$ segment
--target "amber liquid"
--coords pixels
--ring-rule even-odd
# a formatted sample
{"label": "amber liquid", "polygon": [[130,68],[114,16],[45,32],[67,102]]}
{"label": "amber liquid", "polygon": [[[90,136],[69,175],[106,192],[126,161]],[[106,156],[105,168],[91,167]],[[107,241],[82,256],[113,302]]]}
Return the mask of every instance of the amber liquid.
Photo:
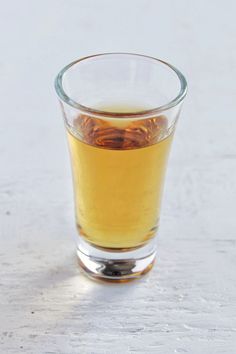
{"label": "amber liquid", "polygon": [[80,234],[89,242],[97,246],[112,249],[123,249],[139,247],[144,244],[155,235],[158,225],[163,184],[168,154],[173,134],[167,134],[167,122],[165,116],[142,120],[116,118],[111,121],[92,118],[84,115],[75,118],[73,130],[68,128],[68,136],[72,165],[74,184],[76,219]]}

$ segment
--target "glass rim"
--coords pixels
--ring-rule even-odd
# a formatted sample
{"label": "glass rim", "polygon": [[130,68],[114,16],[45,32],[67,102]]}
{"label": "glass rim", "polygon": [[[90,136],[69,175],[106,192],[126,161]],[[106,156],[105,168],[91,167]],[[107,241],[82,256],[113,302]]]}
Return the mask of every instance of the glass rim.
{"label": "glass rim", "polygon": [[[187,92],[187,82],[184,75],[175,67],[169,63],[165,61],[148,55],[125,52],[110,52],[108,53],[102,53],[86,56],[76,60],[68,64],[60,70],[58,74],[55,79],[55,89],[58,96],[62,101],[71,106],[83,112],[83,113],[87,113],[101,117],[128,117],[128,118],[144,116],[151,116],[162,112],[170,109],[174,107],[180,103],[185,97]],[[104,56],[109,56],[112,55],[126,55],[144,58],[156,61],[157,62],[163,64],[173,71],[177,76],[179,80],[180,84],[180,89],[176,97],[170,101],[163,105],[150,109],[143,110],[132,112],[109,112],[108,110],[104,111],[83,105],[75,101],[66,94],[63,87],[63,78],[67,71],[73,66],[79,63],[88,59]]]}

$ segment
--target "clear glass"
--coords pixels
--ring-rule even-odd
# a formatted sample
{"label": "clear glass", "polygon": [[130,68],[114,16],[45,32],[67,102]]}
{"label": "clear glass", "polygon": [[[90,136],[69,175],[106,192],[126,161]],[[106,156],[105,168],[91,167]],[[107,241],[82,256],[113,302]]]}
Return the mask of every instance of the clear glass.
{"label": "clear glass", "polygon": [[152,268],[156,254],[156,236],[159,223],[161,199],[168,156],[177,120],[187,89],[186,81],[183,75],[171,65],[158,59],[141,55],[125,53],[109,53],[96,55],[80,59],[64,67],[56,78],[55,87],[61,103],[69,145],[73,176],[76,221],[78,232],[77,251],[79,262],[85,272],[93,277],[111,281],[126,281],[139,277]]}

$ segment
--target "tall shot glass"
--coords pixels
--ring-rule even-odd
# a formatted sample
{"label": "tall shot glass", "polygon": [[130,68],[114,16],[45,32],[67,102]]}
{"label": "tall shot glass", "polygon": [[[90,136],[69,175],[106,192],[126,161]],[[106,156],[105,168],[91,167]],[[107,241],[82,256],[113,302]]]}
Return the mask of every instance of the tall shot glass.
{"label": "tall shot glass", "polygon": [[162,193],[168,156],[176,124],[187,89],[187,83],[181,72],[171,65],[159,59],[142,55],[126,53],[108,53],[90,56],[74,61],[61,70],[55,80],[55,88],[61,104],[69,145],[73,177],[76,223],[78,232],[77,251],[79,262],[87,274],[97,278],[116,282],[127,281],[141,276],[151,269],[156,255],[156,238],[159,222]]}

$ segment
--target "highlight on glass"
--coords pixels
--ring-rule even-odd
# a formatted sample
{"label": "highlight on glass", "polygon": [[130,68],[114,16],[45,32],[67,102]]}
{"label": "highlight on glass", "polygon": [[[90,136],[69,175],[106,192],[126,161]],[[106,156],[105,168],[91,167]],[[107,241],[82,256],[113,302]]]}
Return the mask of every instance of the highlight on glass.
{"label": "highlight on glass", "polygon": [[76,223],[78,232],[77,243],[77,252],[80,265],[89,276],[115,282],[127,281],[141,276],[152,268],[156,255],[156,247],[163,187],[168,156],[176,125],[187,89],[187,83],[181,72],[171,65],[161,60],[143,55],[126,53],[108,53],[90,56],[74,61],[61,70],[55,80],[55,88],[61,104],[69,146],[73,178]]}

